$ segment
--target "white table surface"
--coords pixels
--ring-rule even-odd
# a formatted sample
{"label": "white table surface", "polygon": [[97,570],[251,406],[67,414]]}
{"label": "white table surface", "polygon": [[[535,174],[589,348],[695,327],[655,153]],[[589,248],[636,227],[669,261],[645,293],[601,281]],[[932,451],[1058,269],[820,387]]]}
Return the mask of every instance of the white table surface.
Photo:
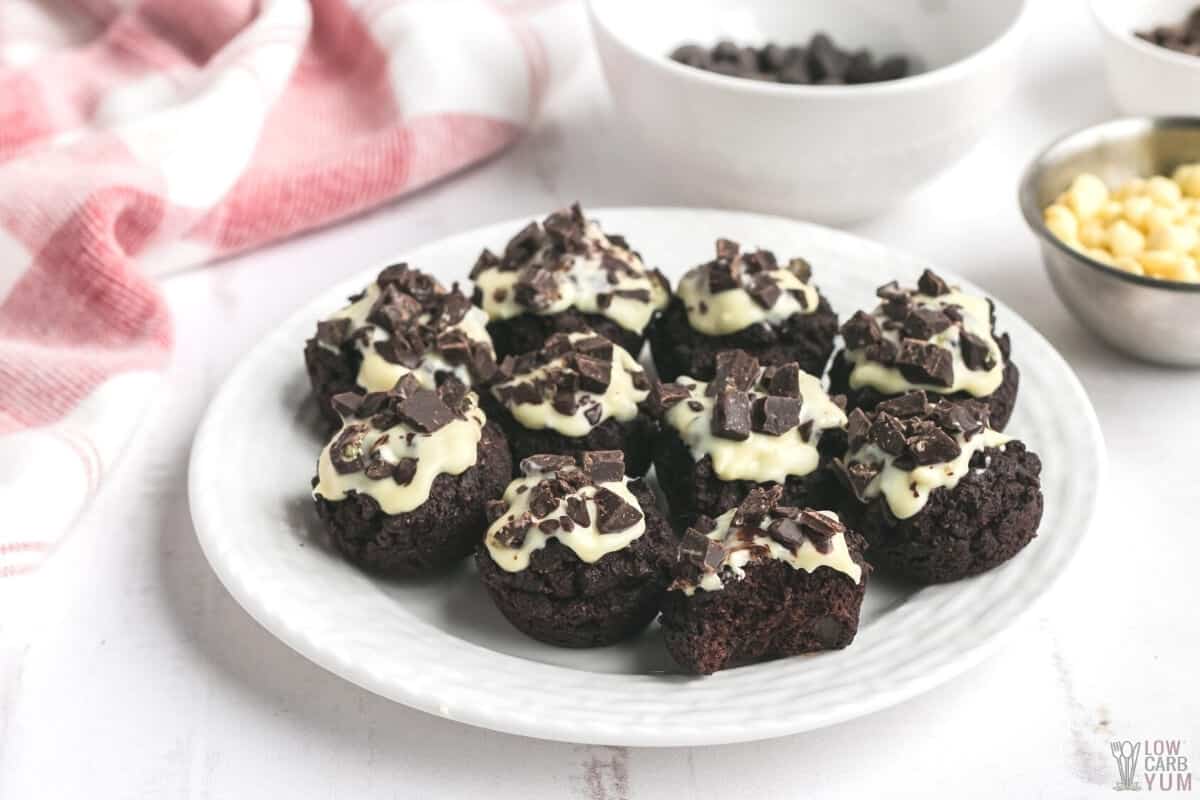
{"label": "white table surface", "polygon": [[889,214],[852,230],[929,258],[971,278],[1020,311],[1064,353],[1092,396],[1107,438],[1112,465],[1102,509],[1079,557],[1052,594],[989,661],[932,693],[887,711],[823,731],[760,743],[713,748],[645,750],[548,743],[479,730],[407,709],[360,690],[295,655],[250,619],[221,587],[199,550],[189,518],[184,481],[191,438],[207,402],[231,366],[263,333],[317,291],[366,265],[444,235],[515,216],[537,216],[578,198],[587,205],[687,204],[614,117],[593,59],[553,100],[540,126],[513,150],[466,174],[343,225],[164,281],[176,321],[178,346],[167,389],[150,414],[136,443],[70,537],[41,572],[31,608],[0,608],[0,620],[36,612],[36,632],[0,672],[0,798],[121,797],[573,798],[603,800],[659,797],[1108,797],[1116,774],[1108,743],[1113,738],[1180,738],[1192,759],[1200,758],[1200,598],[1194,575],[1200,555],[1198,474],[1200,374],[1144,366],[1109,352],[1082,330],[1055,299],[1014,202],[1018,173],[1037,149],[1056,134],[1113,115],[1103,83],[1096,36],[1080,0],[1042,3],[1018,92],[986,137],[961,163]]}

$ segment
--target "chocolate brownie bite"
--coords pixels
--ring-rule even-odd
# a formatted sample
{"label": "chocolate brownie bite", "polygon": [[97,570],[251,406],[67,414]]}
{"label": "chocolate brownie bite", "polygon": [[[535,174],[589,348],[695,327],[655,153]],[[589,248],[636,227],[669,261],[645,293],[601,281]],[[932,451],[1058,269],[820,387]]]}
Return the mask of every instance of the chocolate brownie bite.
{"label": "chocolate brownie bite", "polygon": [[1040,460],[1020,442],[988,426],[988,405],[975,401],[953,402],[943,399],[931,404],[924,392],[916,391],[879,403],[874,413],[853,410],[849,416],[847,454],[832,465],[847,490],[839,507],[844,520],[862,533],[870,544],[869,559],[875,568],[921,583],[947,582],[984,572],[1011,558],[1035,537],[1043,509]]}
{"label": "chocolate brownie bite", "polygon": [[673,572],[674,579],[664,598],[661,621],[667,647],[676,662],[691,673],[708,674],[740,664],[846,647],[856,635],[869,568],[863,559],[864,541],[832,512],[781,504],[783,489],[777,486],[753,489],[740,506],[714,518],[701,515],[683,536]]}
{"label": "chocolate brownie bite", "polygon": [[742,252],[738,244],[724,239],[717,241],[715,259],[686,272],[665,312],[652,325],[648,336],[657,371],[663,380],[674,380],[683,374],[706,381],[713,376],[718,352],[734,349],[744,349],[766,366],[796,363],[806,372],[821,376],[832,352],[837,331],[837,319],[828,302],[811,283],[811,268],[805,259],[795,258],[782,265],[770,251]]}
{"label": "chocolate brownie bite", "polygon": [[485,503],[500,497],[511,475],[511,457],[502,431],[487,420],[476,395],[451,376],[435,391],[422,386],[415,375],[404,375],[392,390],[361,395],[345,392],[334,397],[333,404],[344,423],[321,453],[313,491],[317,511],[335,548],[353,563],[372,572],[401,576],[420,575],[458,562],[475,548],[485,523]]}
{"label": "chocolate brownie bite", "polygon": [[649,467],[651,444],[656,425],[646,407],[650,384],[642,368],[624,348],[592,332],[553,333],[539,350],[501,361],[485,407],[508,436],[516,464],[528,456],[545,453],[568,454],[590,450],[623,450],[629,474],[641,477]]}
{"label": "chocolate brownie bite", "polygon": [[571,456],[538,454],[521,462],[522,476],[509,485],[502,500],[488,504],[491,523],[476,556],[480,577],[498,608],[517,629],[540,641],[567,647],[590,647],[610,644],[632,636],[647,626],[657,614],[661,597],[669,581],[677,539],[657,507],[653,493],[642,481],[626,477],[620,451],[600,451]]}
{"label": "chocolate brownie bite", "polygon": [[471,387],[489,379],[495,371],[496,359],[490,337],[486,330],[486,317],[455,285],[448,290],[432,277],[401,262],[383,269],[375,281],[350,299],[350,304],[318,323],[316,334],[305,343],[305,362],[322,415],[334,426],[341,421],[331,405],[333,395],[351,391],[363,393],[390,390],[404,375],[413,374],[425,388],[433,389],[441,376],[452,375]]}
{"label": "chocolate brownie bite", "polygon": [[989,405],[992,428],[1003,430],[1011,417],[1019,386],[1019,370],[1011,360],[1009,335],[996,333],[994,304],[987,298],[962,292],[931,271],[925,269],[915,289],[903,289],[894,281],[878,288],[877,293],[882,302],[871,312],[858,311],[840,328],[846,347],[835,356],[830,372],[830,391],[846,395],[850,408],[874,409],[880,401],[914,390],[922,390],[954,400],[979,400]]}
{"label": "chocolate brownie bite", "polygon": [[843,449],[846,418],[843,408],[822,389],[820,381],[793,363],[761,368],[756,359],[742,351],[727,351],[718,355],[714,380],[708,383],[685,378],[675,383],[655,384],[652,402],[662,417],[654,452],[655,471],[678,528],[688,524],[698,515],[716,516],[740,504],[755,487],[780,485],[786,506],[822,505],[832,481],[825,465]]}
{"label": "chocolate brownie bite", "polygon": [[485,249],[470,274],[476,286],[475,301],[491,319],[488,328],[500,357],[536,351],[554,332],[570,332],[588,328],[617,343],[635,356],[640,355],[645,331],[653,316],[668,304],[669,284],[659,271],[649,269],[621,235],[606,234],[596,221],[586,219],[578,203],[548,216],[541,224],[532,222],[511,239],[500,257]]}

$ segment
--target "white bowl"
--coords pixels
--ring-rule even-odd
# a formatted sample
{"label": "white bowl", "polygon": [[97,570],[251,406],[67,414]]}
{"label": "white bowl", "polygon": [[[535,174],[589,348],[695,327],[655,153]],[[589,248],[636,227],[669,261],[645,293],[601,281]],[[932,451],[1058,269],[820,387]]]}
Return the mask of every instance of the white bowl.
{"label": "white bowl", "polygon": [[[846,223],[878,214],[969,151],[1012,89],[1029,14],[1030,0],[892,0],[888,3],[850,0],[589,0],[592,26],[602,64],[617,107],[633,129],[673,167],[671,171],[690,201],[788,215],[829,223]],[[891,82],[850,86],[794,86],[727,77],[671,62],[669,52],[686,41],[709,45],[726,36],[745,44],[804,43],[818,30],[828,31],[843,48],[869,47],[879,54],[903,53],[920,60],[921,74]]]}
{"label": "white bowl", "polygon": [[1175,52],[1135,37],[1135,31],[1149,30],[1160,25],[1174,25],[1184,20],[1196,5],[1196,0],[1091,0],[1090,7],[1104,38],[1103,50],[1108,83],[1113,102],[1122,113],[1133,116],[1200,116],[1200,57]]}

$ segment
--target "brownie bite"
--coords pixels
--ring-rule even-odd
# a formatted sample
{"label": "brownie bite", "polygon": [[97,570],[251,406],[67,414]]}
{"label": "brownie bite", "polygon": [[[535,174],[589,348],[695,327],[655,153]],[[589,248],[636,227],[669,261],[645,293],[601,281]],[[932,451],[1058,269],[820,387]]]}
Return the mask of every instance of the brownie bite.
{"label": "brownie bite", "polygon": [[783,490],[779,485],[753,489],[740,506],[714,518],[702,516],[684,533],[673,573],[674,579],[664,598],[661,621],[667,647],[676,662],[691,673],[708,674],[736,665],[848,646],[856,634],[869,568],[863,559],[864,541],[832,512],[782,504]]}
{"label": "brownie bite", "polygon": [[639,356],[644,339],[644,333],[653,316],[668,304],[669,285],[659,271],[649,269],[621,235],[605,234],[597,222],[586,219],[578,204],[550,215],[540,224],[533,222],[514,236],[499,257],[485,249],[469,276],[475,283],[475,302],[488,314],[490,331],[499,357],[535,351],[555,332],[569,332],[589,328]]}
{"label": "brownie bite", "polygon": [[718,355],[714,380],[708,383],[685,378],[673,383],[655,384],[652,404],[661,413],[660,430],[654,450],[656,474],[678,528],[684,527],[698,515],[716,516],[740,504],[755,487],[780,486],[786,506],[822,505],[833,481],[825,466],[844,446],[845,412],[822,388],[819,379],[801,370],[795,363],[764,367],[744,351],[727,351]]}
{"label": "brownie bite", "polygon": [[390,390],[404,375],[413,374],[425,388],[434,389],[440,377],[451,374],[469,386],[488,380],[495,371],[496,359],[490,337],[486,330],[487,317],[455,285],[448,290],[432,277],[403,263],[382,269],[376,280],[350,299],[350,304],[318,323],[315,335],[306,342],[304,353],[308,374],[323,417],[334,426],[341,423],[330,402],[335,394],[353,391],[363,393]]}
{"label": "brownie bite", "polygon": [[502,360],[485,403],[490,415],[506,432],[516,463],[529,456],[539,454],[569,454],[590,450],[622,450],[629,475],[642,476],[649,468],[655,420],[646,407],[650,384],[641,366],[624,348],[593,332],[553,333],[539,350]]}
{"label": "brownie bite", "polygon": [[717,353],[733,349],[744,349],[766,366],[796,363],[806,372],[821,376],[833,350],[838,321],[830,306],[813,285],[810,264],[797,257],[782,265],[770,251],[741,252],[738,244],[724,239],[717,241],[715,259],[686,272],[665,312],[652,325],[648,336],[659,377],[667,381],[685,375],[706,381],[713,377]]}
{"label": "brownie bite", "polygon": [[317,511],[335,548],[352,562],[372,572],[401,576],[419,575],[451,565],[472,552],[486,523],[485,504],[501,495],[511,476],[511,457],[502,431],[487,420],[475,394],[454,377],[447,377],[436,391],[423,387],[415,375],[404,375],[392,390],[361,395],[350,393],[336,395],[332,403],[344,422],[320,455],[313,491]]}
{"label": "brownie bite", "polygon": [[1000,431],[1007,425],[1015,405],[1020,373],[1010,357],[1010,337],[996,334],[994,305],[989,298],[964,293],[928,269],[924,271],[915,289],[903,289],[894,281],[876,290],[881,303],[871,312],[858,311],[841,328],[846,347],[835,356],[830,372],[830,391],[846,395],[849,407],[870,411],[881,401],[914,390],[922,390],[954,400],[979,400],[989,405],[991,426]]}
{"label": "brownie bite", "polygon": [[502,499],[489,504],[490,525],[476,556],[480,576],[496,606],[517,629],[540,641],[567,647],[603,646],[630,637],[645,628],[657,614],[661,597],[669,581],[678,541],[655,503],[654,494],[641,480],[627,478],[620,451],[584,452],[577,457],[539,454],[521,462],[522,476],[510,483]]}
{"label": "brownie bite", "polygon": [[879,403],[871,414],[856,408],[849,416],[847,454],[832,465],[847,489],[839,509],[845,522],[861,532],[870,544],[869,560],[877,569],[924,584],[948,582],[986,571],[1014,556],[1035,537],[1043,509],[1040,459],[1020,442],[988,426],[988,405],[974,401],[930,403],[924,392],[916,391]]}

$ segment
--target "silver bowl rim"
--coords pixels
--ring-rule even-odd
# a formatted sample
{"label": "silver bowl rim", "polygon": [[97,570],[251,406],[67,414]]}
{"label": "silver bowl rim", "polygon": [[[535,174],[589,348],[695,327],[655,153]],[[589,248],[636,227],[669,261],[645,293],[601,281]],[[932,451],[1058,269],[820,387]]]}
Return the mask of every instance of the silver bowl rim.
{"label": "silver bowl rim", "polygon": [[1200,293],[1200,284],[1136,275],[1105,264],[1067,245],[1049,230],[1044,223],[1043,212],[1035,197],[1034,182],[1041,173],[1048,157],[1074,140],[1107,129],[1127,127],[1143,127],[1151,129],[1193,129],[1200,132],[1200,117],[1176,116],[1162,117],[1134,116],[1114,119],[1080,128],[1060,136],[1042,149],[1031,161],[1021,177],[1018,192],[1018,200],[1025,222],[1039,238],[1055,247],[1078,263],[1126,282],[1145,287],[1183,293]]}

